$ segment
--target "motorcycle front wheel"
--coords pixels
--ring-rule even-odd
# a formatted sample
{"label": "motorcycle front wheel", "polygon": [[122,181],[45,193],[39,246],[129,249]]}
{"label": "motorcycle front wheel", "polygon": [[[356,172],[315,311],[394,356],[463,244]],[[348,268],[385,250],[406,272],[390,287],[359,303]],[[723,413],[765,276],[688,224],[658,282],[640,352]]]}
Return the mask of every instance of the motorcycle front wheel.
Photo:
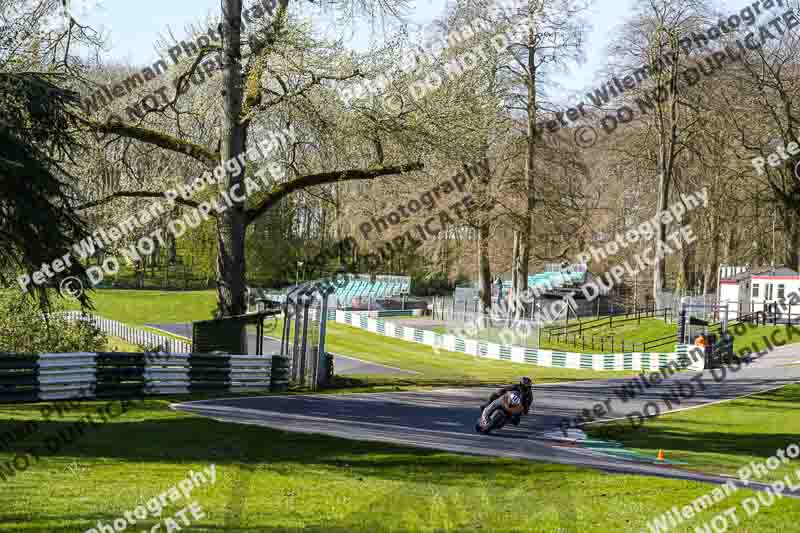
{"label": "motorcycle front wheel", "polygon": [[501,428],[504,424],[506,417],[502,411],[498,409],[490,415],[488,423],[483,433],[488,434],[493,430]]}

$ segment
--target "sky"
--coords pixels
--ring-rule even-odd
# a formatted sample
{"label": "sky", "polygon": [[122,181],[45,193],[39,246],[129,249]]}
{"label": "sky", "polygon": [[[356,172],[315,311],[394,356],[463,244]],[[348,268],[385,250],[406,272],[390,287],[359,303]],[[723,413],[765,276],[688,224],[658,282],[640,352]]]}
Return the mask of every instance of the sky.
{"label": "sky", "polygon": [[[177,38],[188,36],[187,25],[202,23],[205,17],[219,11],[220,0],[72,0],[73,6],[78,6],[86,21],[94,27],[102,26],[110,35],[110,48],[105,56],[109,59],[140,64],[151,64],[159,58],[153,44],[170,29]],[[571,66],[568,71],[553,77],[559,92],[563,93],[565,101],[569,99],[567,95],[585,92],[602,80],[598,73],[606,62],[606,49],[615,34],[615,29],[624,23],[635,0],[595,0],[587,16],[591,26],[587,31],[585,50],[585,63]],[[410,0],[409,21],[418,24],[426,24],[444,12],[446,0]],[[373,40],[380,40],[383,34],[380,22],[371,25],[365,22],[358,25],[344,28],[355,47],[365,47]],[[730,0],[718,3],[724,13],[734,13],[751,2],[747,0]],[[331,18],[326,18],[325,27],[333,28]]]}

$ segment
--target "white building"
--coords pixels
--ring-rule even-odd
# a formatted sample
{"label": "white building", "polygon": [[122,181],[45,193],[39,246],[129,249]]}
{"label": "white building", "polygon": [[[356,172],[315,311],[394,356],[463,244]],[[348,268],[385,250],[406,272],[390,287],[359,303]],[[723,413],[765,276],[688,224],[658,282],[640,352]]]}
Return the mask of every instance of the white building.
{"label": "white building", "polygon": [[798,294],[794,301],[800,301],[800,273],[785,267],[765,267],[752,269],[748,267],[736,267],[724,265],[720,267],[718,293],[718,300],[721,304],[728,303],[729,319],[737,318],[741,314],[748,314],[759,311],[774,312],[778,314],[779,318],[787,318],[791,316],[793,320],[800,319],[800,302],[790,306],[791,293]]}

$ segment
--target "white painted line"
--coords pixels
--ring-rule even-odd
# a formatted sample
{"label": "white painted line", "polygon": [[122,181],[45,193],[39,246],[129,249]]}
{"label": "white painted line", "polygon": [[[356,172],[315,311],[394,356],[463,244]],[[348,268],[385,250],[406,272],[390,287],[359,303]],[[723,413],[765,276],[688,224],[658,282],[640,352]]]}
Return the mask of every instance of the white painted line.
{"label": "white painted line", "polygon": [[[698,405],[667,411],[658,415],[643,417],[644,418],[656,418],[684,411],[711,406],[722,403],[728,402],[755,395],[762,394],[783,388],[788,385],[800,383],[800,381],[790,382],[782,385],[754,392],[732,398],[714,401]],[[628,417],[624,416],[611,419],[596,420],[596,421],[580,424],[581,427],[594,424],[607,423],[625,419]]]}
{"label": "white painted line", "polygon": [[566,438],[561,430],[549,430],[536,434],[536,436],[543,439],[574,443],[578,444],[582,441],[587,439],[587,435],[583,431],[573,428],[567,429],[567,434]]}

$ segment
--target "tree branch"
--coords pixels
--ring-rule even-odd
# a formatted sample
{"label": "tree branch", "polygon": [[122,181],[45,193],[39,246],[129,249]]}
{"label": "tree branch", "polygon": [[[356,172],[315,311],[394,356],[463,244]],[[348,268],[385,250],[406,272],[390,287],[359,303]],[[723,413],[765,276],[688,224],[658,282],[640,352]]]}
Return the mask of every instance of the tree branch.
{"label": "tree branch", "polygon": [[102,133],[117,135],[136,140],[189,156],[212,168],[218,165],[220,161],[220,153],[212,151],[201,145],[188,141],[176,138],[160,132],[146,128],[135,126],[126,125],[120,122],[109,122],[103,123],[79,117],[79,120],[91,128]]}
{"label": "tree branch", "polygon": [[[132,198],[159,198],[164,199],[164,193],[145,191],[119,191],[99,200],[86,203],[78,206],[73,210],[78,211],[106,204],[117,198],[127,197]],[[186,206],[195,208],[199,207],[199,203],[178,197],[174,199],[175,202]]]}
{"label": "tree branch", "polygon": [[383,166],[366,169],[353,169],[341,171],[327,172],[302,176],[296,178],[284,183],[276,185],[272,190],[256,207],[247,209],[245,224],[248,225],[258,218],[281,199],[295,191],[314,186],[344,181],[359,180],[370,180],[378,177],[420,170],[424,167],[422,163],[409,163],[398,166]]}

